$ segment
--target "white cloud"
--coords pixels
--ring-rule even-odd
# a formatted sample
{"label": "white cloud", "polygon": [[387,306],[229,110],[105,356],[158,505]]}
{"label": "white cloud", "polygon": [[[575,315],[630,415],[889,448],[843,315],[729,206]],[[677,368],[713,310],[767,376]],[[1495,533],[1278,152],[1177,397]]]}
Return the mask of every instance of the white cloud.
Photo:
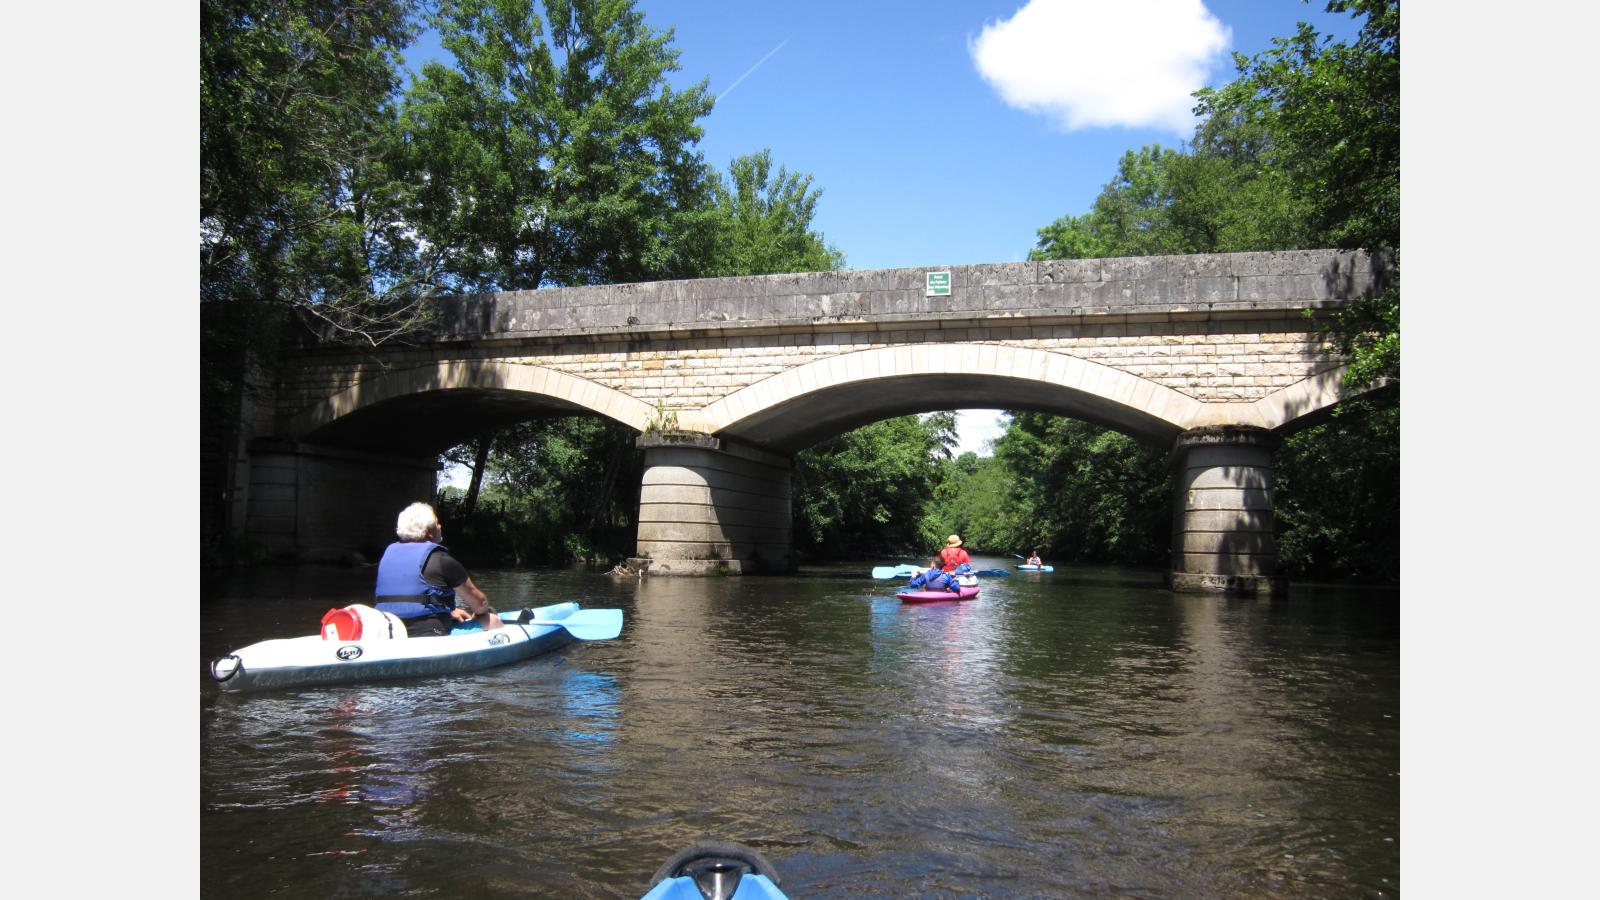
{"label": "white cloud", "polygon": [[969,451],[981,456],[992,456],[991,443],[1003,434],[1007,426],[1007,419],[1004,414],[996,410],[958,410],[957,432],[959,444],[955,451],[957,456]]}
{"label": "white cloud", "polygon": [[1052,117],[1068,130],[1120,126],[1165,128],[1189,138],[1194,125],[1192,93],[1205,84],[1207,74],[1232,43],[1232,31],[1209,12],[1201,0],[1030,0],[1009,19],[988,24],[968,48],[981,75],[993,85],[1008,105]]}

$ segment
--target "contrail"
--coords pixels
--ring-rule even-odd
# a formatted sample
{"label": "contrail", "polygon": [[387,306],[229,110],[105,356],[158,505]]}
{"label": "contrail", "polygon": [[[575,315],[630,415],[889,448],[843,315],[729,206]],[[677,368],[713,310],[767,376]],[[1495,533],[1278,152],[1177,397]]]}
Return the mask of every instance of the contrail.
{"label": "contrail", "polygon": [[717,96],[718,103],[729,94],[734,88],[786,45],[793,35],[790,35],[752,66],[725,90]]}

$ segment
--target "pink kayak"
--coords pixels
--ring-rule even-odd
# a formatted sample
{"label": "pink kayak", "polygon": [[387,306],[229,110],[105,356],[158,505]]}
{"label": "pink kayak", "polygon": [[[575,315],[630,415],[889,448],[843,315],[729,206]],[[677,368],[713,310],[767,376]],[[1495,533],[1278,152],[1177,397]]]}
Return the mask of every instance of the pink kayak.
{"label": "pink kayak", "polygon": [[913,591],[901,592],[895,595],[905,603],[917,603],[970,600],[980,594],[980,588],[975,586],[962,588],[958,594],[945,591]]}

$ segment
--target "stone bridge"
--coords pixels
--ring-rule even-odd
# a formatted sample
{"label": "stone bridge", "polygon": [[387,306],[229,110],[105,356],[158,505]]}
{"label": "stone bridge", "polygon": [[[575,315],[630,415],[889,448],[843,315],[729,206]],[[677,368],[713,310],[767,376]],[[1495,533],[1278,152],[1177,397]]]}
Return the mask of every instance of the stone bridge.
{"label": "stone bridge", "polygon": [[636,552],[657,575],[780,570],[790,567],[790,460],[797,450],[887,416],[967,408],[1034,410],[1082,419],[1170,449],[1176,474],[1172,584],[1175,589],[1276,590],[1270,453],[1282,435],[1315,422],[1341,402],[1342,360],[1328,354],[1314,315],[1384,287],[1387,261],[1358,252],[1307,251],[1036,262],[726,278],[542,290],[444,298],[427,335],[407,345],[363,349],[309,341],[290,351],[268,400],[247,411],[248,431],[232,463],[229,516],[235,530],[302,558],[325,558],[386,542],[399,507],[433,494],[438,453],[493,428],[538,416],[582,414],[608,417],[639,431],[645,457]]}

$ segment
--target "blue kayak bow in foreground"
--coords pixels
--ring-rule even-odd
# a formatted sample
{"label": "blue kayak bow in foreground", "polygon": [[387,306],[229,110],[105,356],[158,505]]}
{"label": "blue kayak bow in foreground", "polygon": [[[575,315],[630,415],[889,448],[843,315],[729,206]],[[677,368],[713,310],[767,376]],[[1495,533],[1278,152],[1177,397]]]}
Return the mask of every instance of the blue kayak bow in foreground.
{"label": "blue kayak bow in foreground", "polygon": [[779,887],[781,877],[760,853],[745,845],[729,842],[701,841],[669,858],[656,872],[642,900],[788,900]]}

